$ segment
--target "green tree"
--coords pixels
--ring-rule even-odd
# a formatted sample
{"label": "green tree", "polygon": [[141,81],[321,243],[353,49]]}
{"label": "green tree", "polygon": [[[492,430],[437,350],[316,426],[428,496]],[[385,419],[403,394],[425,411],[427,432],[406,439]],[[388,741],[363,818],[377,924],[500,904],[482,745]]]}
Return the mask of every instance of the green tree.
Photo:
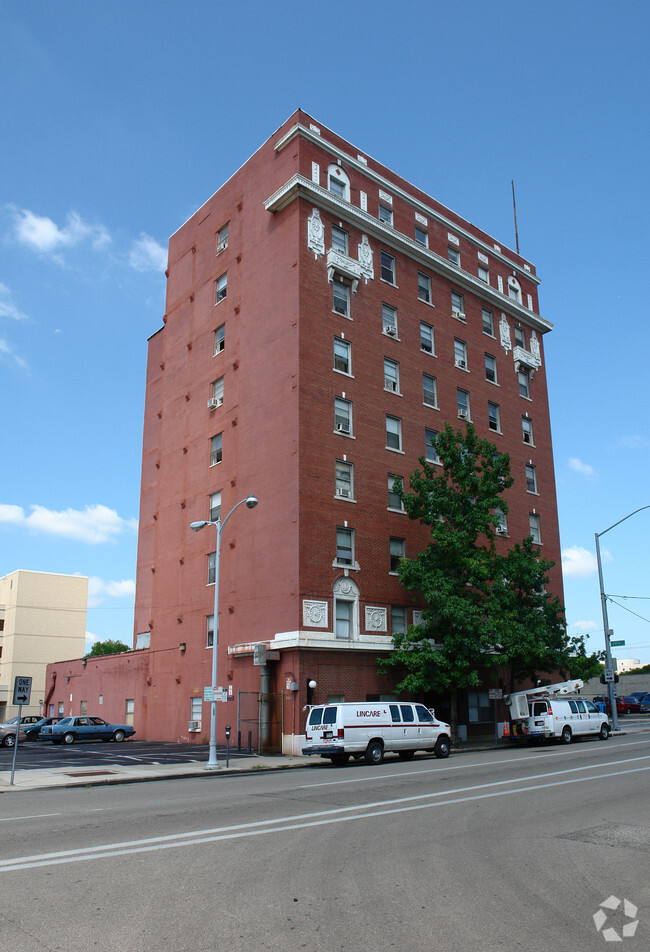
{"label": "green tree", "polygon": [[401,679],[397,690],[419,694],[482,685],[485,671],[509,665],[513,682],[543,672],[568,669],[570,652],[576,653],[580,639],[567,638],[563,607],[557,598],[544,590],[552,563],[545,559],[529,537],[503,553],[496,548],[497,528],[509,509],[501,494],[513,484],[508,457],[487,440],[479,438],[470,423],[463,434],[447,424],[434,442],[440,466],[420,457],[420,468],[410,476],[410,491],[395,483],[409,517],[428,526],[432,538],[426,549],[414,558],[401,559],[398,572],[401,583],[426,601],[421,624],[393,638],[394,651],[379,663],[383,672],[396,668]]}
{"label": "green tree", "polygon": [[85,657],[94,657],[119,653],[131,650],[129,647],[120,641],[112,640],[107,640],[103,642],[95,642],[92,646],[90,651]]}

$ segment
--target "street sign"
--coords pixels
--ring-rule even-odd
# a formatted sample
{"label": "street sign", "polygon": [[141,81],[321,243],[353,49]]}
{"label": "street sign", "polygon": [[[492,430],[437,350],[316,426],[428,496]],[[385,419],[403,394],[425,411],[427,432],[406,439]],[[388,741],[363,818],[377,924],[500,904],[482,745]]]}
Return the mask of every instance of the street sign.
{"label": "street sign", "polygon": [[624,646],[625,644],[625,640],[614,640],[616,641],[610,641],[611,647],[615,647]]}
{"label": "street sign", "polygon": [[210,685],[209,687],[204,687],[204,691],[203,700],[206,702],[211,702],[213,699],[213,689]]}
{"label": "street sign", "polygon": [[221,687],[215,687],[214,689],[210,686],[204,687],[204,694],[203,699],[205,702],[220,701],[228,701],[228,694],[227,690]]}
{"label": "street sign", "polygon": [[16,676],[14,682],[13,705],[28,705],[30,701],[32,681],[32,677],[24,677]]}
{"label": "street sign", "polygon": [[489,689],[489,699],[496,700],[501,700],[503,696],[503,689]]}
{"label": "street sign", "polygon": [[605,669],[604,673],[605,683],[614,682],[615,678],[614,671],[611,669]]}

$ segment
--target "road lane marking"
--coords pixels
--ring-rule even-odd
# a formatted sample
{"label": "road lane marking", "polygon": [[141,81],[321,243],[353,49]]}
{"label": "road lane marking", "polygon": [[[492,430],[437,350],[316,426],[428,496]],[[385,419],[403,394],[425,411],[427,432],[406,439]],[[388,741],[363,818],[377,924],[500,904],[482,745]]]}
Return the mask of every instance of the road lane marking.
{"label": "road lane marking", "polygon": [[[155,851],[184,846],[192,846],[277,832],[282,832],[400,813],[529,792],[602,779],[617,779],[623,776],[650,770],[650,765],[607,773],[552,781],[545,775],[521,779],[526,780],[544,778],[542,783],[505,790],[492,790],[486,793],[469,793],[512,782],[504,781],[447,791],[314,812],[199,831],[195,831],[139,840],[127,841],[37,855],[26,856],[0,861],[0,873]],[[572,771],[556,771],[563,774]],[[417,802],[426,799],[433,802]],[[465,796],[455,796],[464,793],[470,794]]]}

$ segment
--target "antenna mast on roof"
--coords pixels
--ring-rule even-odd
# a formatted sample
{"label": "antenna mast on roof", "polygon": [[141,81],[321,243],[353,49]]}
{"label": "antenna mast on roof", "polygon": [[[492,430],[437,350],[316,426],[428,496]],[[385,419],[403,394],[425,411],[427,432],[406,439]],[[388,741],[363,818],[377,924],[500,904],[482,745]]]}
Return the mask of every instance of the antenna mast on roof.
{"label": "antenna mast on roof", "polygon": [[519,254],[519,244],[517,223],[516,202],[515,197],[515,193],[514,180],[511,180],[513,201],[513,205],[514,219],[515,228],[516,248],[517,254]]}

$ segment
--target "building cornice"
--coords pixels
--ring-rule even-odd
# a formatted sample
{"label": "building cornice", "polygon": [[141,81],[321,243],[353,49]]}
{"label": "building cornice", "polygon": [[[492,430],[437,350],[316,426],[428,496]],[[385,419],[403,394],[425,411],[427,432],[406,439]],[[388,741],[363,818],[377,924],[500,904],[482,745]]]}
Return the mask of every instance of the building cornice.
{"label": "building cornice", "polygon": [[[355,224],[364,232],[370,234],[385,245],[405,254],[437,273],[442,275],[457,286],[475,294],[501,311],[505,311],[543,333],[552,330],[553,324],[501,292],[460,268],[441,256],[372,216],[367,212],[348,202],[297,172],[264,202],[265,209],[273,213],[280,212],[298,198],[303,198],[325,210]],[[534,280],[533,276],[519,269],[520,273]]]}
{"label": "building cornice", "polygon": [[461,236],[485,254],[490,255],[538,286],[541,280],[525,267],[507,257],[498,247],[483,241],[446,216],[417,199],[411,194],[369,167],[366,163],[352,156],[322,137],[320,133],[300,123],[296,123],[274,146],[275,151],[281,151],[295,138],[300,135],[319,146],[334,157],[353,167],[362,174],[393,195],[397,195],[420,213],[435,220],[448,229]]}

